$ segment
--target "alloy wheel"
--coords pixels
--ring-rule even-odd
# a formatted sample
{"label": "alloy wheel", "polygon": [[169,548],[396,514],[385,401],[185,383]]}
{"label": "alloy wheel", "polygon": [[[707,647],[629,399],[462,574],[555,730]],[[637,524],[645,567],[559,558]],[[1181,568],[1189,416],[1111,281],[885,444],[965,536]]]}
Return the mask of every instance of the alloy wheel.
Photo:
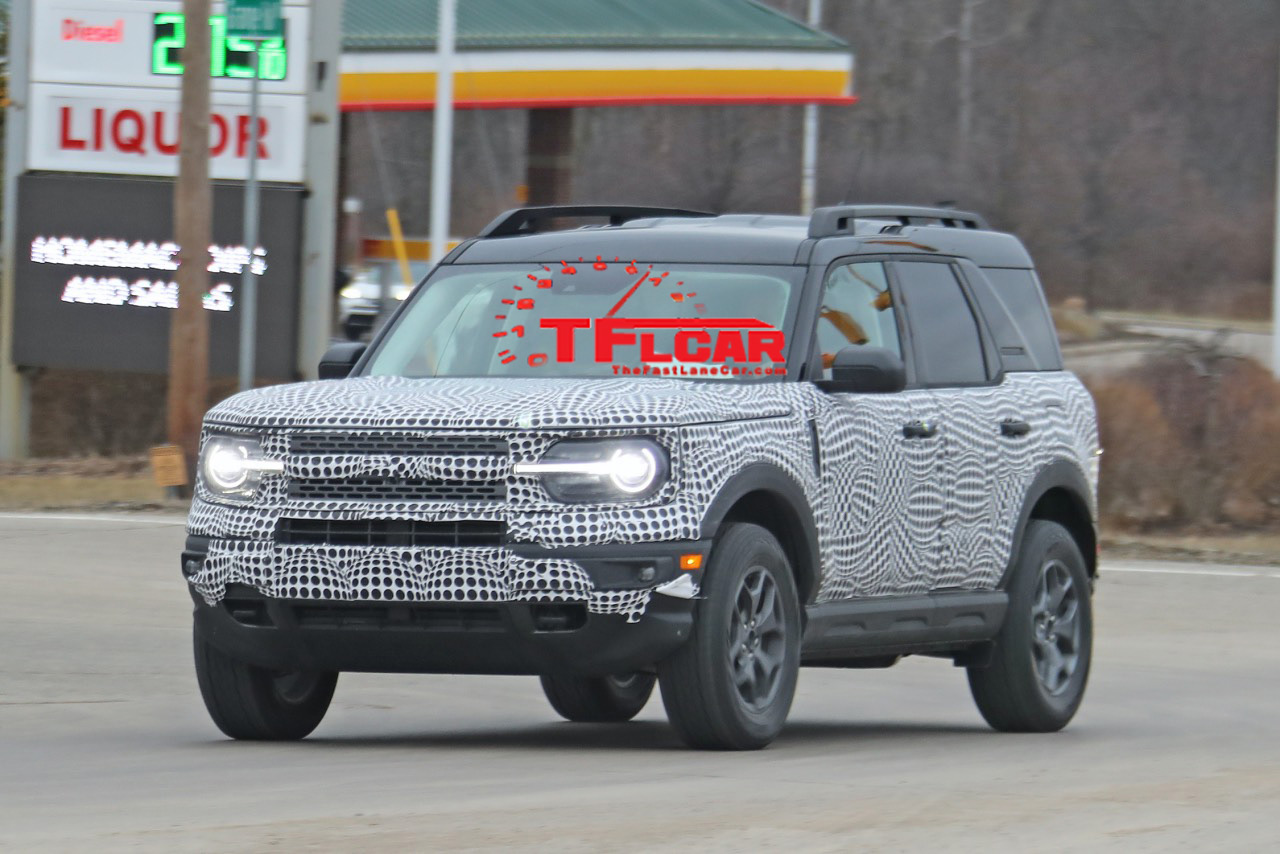
{"label": "alloy wheel", "polygon": [[1037,676],[1043,688],[1051,696],[1061,694],[1067,687],[1079,664],[1081,643],[1080,594],[1066,565],[1055,559],[1045,563],[1040,572],[1032,605],[1032,651]]}
{"label": "alloy wheel", "polygon": [[756,565],[745,574],[737,593],[728,631],[727,657],[735,688],[746,706],[757,711],[767,707],[778,693],[785,653],[785,630],[776,582],[768,570]]}

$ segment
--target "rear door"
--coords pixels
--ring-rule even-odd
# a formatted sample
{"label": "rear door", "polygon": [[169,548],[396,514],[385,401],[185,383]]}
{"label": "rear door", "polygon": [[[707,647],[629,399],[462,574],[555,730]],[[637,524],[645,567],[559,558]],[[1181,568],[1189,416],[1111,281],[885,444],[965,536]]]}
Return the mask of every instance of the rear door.
{"label": "rear door", "polygon": [[913,259],[896,261],[893,268],[901,290],[904,312],[909,324],[918,381],[934,395],[939,407],[938,428],[941,459],[935,471],[939,538],[936,563],[924,569],[926,590],[984,587],[998,569],[1001,504],[997,474],[1001,464],[999,414],[1005,407],[998,353],[974,306],[972,297],[951,259]]}
{"label": "rear door", "polygon": [[[883,394],[827,394],[816,415],[815,428],[824,498],[818,509],[825,573],[822,600],[925,591],[929,568],[939,559],[941,496],[936,487],[941,463],[941,445],[936,425],[939,413],[935,395],[927,389],[909,388],[903,392]],[[822,365],[822,377],[830,378],[830,362],[839,350],[853,346],[879,346],[899,352],[910,367],[912,356],[885,261],[856,258],[838,261],[827,269],[815,331],[815,363]]]}

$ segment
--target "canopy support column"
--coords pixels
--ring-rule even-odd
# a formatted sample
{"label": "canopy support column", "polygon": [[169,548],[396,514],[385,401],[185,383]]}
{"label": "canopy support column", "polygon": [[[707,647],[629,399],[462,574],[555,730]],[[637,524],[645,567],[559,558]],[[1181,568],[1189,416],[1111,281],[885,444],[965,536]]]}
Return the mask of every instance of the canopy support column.
{"label": "canopy support column", "polygon": [[573,160],[573,108],[539,108],[528,110],[526,184],[528,188],[528,204],[532,206],[570,203],[571,199],[571,179]]}

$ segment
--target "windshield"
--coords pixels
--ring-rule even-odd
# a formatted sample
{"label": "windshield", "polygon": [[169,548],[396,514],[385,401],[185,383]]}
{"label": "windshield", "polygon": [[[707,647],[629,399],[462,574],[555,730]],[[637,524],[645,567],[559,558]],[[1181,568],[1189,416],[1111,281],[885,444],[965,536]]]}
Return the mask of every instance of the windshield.
{"label": "windshield", "polygon": [[440,268],[415,295],[371,356],[363,373],[374,376],[441,377],[488,376],[533,377],[653,376],[732,380],[777,380],[784,376],[790,325],[800,289],[803,268],[742,265],[663,264],[598,258],[546,264],[448,266]]}

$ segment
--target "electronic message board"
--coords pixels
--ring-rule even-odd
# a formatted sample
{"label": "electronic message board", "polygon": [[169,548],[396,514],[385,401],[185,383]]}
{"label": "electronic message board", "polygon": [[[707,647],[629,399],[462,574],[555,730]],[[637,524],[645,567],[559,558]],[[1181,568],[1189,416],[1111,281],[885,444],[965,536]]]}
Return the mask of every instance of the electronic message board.
{"label": "electronic message board", "polygon": [[[176,270],[179,250],[173,239],[171,182],[166,180],[70,175],[27,174],[19,177],[17,237],[15,248],[15,318],[13,358],[16,365],[159,373],[168,371],[170,318],[177,301]],[[261,247],[252,257],[242,244],[241,187],[214,184],[213,244],[209,252],[210,290],[203,301],[210,320],[210,369],[214,375],[235,375],[239,335],[238,295],[243,266],[248,262],[259,273],[257,374],[265,378],[292,379],[296,357],[300,227],[304,190],[294,187],[263,187]]]}

